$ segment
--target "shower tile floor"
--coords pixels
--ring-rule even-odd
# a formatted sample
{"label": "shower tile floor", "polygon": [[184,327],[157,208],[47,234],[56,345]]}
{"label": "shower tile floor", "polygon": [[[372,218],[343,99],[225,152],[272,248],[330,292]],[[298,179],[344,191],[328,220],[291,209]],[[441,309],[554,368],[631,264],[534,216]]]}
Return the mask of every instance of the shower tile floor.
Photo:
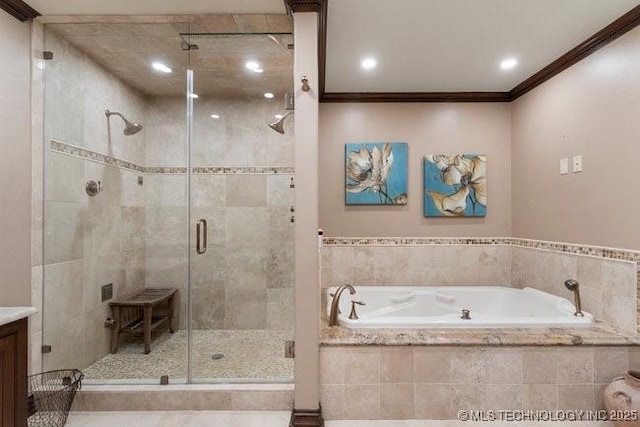
{"label": "shower tile floor", "polygon": [[[293,359],[284,359],[284,342],[293,338],[293,332],[289,330],[193,330],[192,335],[192,379],[201,382],[225,382],[233,379],[246,382],[290,382],[293,378]],[[171,381],[184,382],[187,370],[187,331],[179,330],[173,334],[164,332],[152,341],[150,354],[145,355],[143,351],[144,346],[140,338],[123,343],[116,354],[108,354],[84,370],[86,383],[106,383],[149,382],[158,383],[161,375],[168,375]],[[214,354],[222,354],[222,358],[213,359]]]}

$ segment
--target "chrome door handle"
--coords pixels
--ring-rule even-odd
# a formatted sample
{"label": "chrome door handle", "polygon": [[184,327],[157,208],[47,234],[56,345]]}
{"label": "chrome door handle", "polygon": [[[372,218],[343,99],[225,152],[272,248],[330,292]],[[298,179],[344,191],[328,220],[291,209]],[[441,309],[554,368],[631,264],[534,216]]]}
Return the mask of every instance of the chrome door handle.
{"label": "chrome door handle", "polygon": [[196,250],[197,254],[204,254],[207,250],[207,221],[204,219],[199,219],[196,224]]}

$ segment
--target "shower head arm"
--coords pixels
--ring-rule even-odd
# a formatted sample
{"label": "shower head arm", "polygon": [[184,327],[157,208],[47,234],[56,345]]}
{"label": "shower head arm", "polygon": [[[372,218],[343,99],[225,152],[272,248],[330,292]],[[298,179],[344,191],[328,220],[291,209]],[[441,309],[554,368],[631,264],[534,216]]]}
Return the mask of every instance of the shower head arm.
{"label": "shower head arm", "polygon": [[116,115],[122,118],[123,120],[128,121],[122,114],[117,112],[113,112],[109,110],[106,110],[105,113],[106,117],[109,118],[113,115]]}

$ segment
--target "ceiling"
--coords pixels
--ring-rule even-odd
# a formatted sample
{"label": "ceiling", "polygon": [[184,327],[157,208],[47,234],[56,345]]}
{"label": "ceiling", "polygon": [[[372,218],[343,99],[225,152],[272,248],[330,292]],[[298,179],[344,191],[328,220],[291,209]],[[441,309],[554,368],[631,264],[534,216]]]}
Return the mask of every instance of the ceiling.
{"label": "ceiling", "polygon": [[[326,92],[419,92],[508,91],[639,4],[640,0],[378,0],[329,0],[327,24]],[[513,69],[506,71],[500,69],[500,61],[510,57],[516,58],[519,64]],[[361,61],[367,57],[375,58],[378,66],[372,70],[362,70]]]}
{"label": "ceiling", "polygon": [[[194,70],[194,93],[207,96],[232,98],[253,97],[262,97],[266,91],[280,96],[293,90],[293,52],[286,47],[294,42],[291,34],[243,34],[185,35],[189,30],[189,24],[177,23],[163,24],[48,24],[46,28],[67,41],[127,84],[148,96],[184,96],[186,85],[186,72],[188,68]],[[174,71],[168,75],[151,69],[152,62],[162,62]],[[246,68],[245,63],[250,60],[258,62],[265,70],[261,73],[256,73]],[[198,46],[198,50],[184,51],[181,45],[184,40]]]}
{"label": "ceiling", "polygon": [[[328,0],[325,92],[331,93],[476,92],[507,92],[639,4],[640,0]],[[247,14],[252,13],[285,14],[284,0],[191,0],[180,2],[171,0],[29,0],[30,4],[45,15],[74,14],[195,14],[204,13]],[[119,37],[107,38],[78,25],[73,41],[96,60],[145,93],[174,93],[183,89],[182,82],[175,78],[172,87],[140,73],[155,54],[150,47],[175,47],[178,40],[175,34],[160,38],[131,33],[125,29]],[[238,69],[240,59],[225,59],[215,66],[210,57],[206,66],[210,68],[208,90],[233,85],[220,68],[224,62],[230,71]],[[499,64],[506,58],[516,58],[519,64],[511,70],[501,70]],[[362,70],[361,61],[369,56],[377,60],[377,67],[371,70]],[[191,55],[192,65],[205,60],[208,50],[202,50]],[[164,54],[179,62],[185,52],[165,49]],[[249,85],[236,81],[236,87],[251,90]],[[274,58],[274,66],[280,67],[279,59]],[[207,39],[196,44],[208,44]],[[216,30],[214,24],[207,32]]]}
{"label": "ceiling", "polygon": [[185,1],[165,0],[32,0],[26,1],[43,15],[149,15],[178,14],[216,14],[220,13],[229,14],[282,14],[286,12],[283,0],[191,0]]}

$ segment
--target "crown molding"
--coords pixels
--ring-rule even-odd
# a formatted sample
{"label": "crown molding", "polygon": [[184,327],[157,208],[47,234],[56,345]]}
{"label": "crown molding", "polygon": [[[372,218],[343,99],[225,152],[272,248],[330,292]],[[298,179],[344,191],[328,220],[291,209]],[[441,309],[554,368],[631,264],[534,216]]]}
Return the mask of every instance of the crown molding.
{"label": "crown molding", "polygon": [[22,22],[29,21],[40,15],[40,13],[34,9],[22,0],[0,0],[0,8],[15,18]]}
{"label": "crown molding", "polygon": [[513,101],[575,64],[582,60],[626,33],[640,24],[640,6],[637,6],[604,28],[539,71],[516,86],[509,93]]}
{"label": "crown molding", "polygon": [[[523,81],[507,92],[348,92],[342,93],[326,92],[326,48],[328,0],[322,0],[323,5],[319,13],[320,24],[318,29],[319,51],[319,86],[321,102],[471,102],[510,102],[518,98],[582,60],[639,25],[640,25],[640,6],[637,6],[577,46],[567,52],[533,75]],[[285,3],[298,3],[296,0],[285,0]],[[308,1],[300,1],[300,4]]]}
{"label": "crown molding", "polygon": [[509,102],[511,99],[509,92],[376,92],[372,93],[323,93],[319,101],[328,103],[351,102]]}

